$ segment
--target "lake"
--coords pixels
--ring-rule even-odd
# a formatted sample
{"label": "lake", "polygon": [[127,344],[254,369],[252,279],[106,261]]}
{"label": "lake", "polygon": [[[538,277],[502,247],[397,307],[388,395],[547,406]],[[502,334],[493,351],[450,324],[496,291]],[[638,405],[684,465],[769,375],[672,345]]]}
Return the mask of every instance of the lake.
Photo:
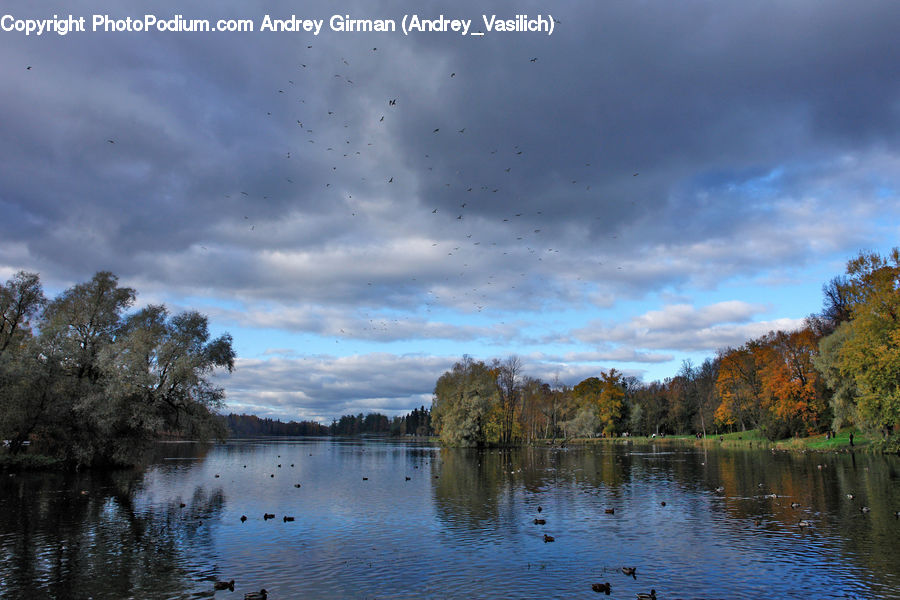
{"label": "lake", "polygon": [[[610,582],[611,598],[630,598],[655,588],[658,599],[769,598],[900,599],[900,519],[900,458],[854,454],[773,453],[767,450],[730,450],[669,443],[501,450],[445,449],[420,442],[356,439],[295,438],[235,440],[222,444],[168,443],[157,445],[152,461],[144,469],[99,473],[3,473],[0,483],[0,598],[238,598],[265,587],[271,600],[302,598],[597,598],[591,584]],[[235,590],[214,590],[214,581],[235,579]],[[634,577],[622,574],[622,566],[637,568]]]}

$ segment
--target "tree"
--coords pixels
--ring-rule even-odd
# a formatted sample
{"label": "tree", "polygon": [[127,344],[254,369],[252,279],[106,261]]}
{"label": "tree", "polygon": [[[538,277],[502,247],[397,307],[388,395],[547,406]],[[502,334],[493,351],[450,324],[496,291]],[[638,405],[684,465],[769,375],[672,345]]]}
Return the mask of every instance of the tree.
{"label": "tree", "polygon": [[820,427],[820,417],[824,415],[826,408],[823,398],[823,388],[820,376],[813,364],[813,358],[816,354],[818,339],[810,328],[802,328],[796,331],[771,333],[760,340],[762,349],[759,355],[760,377],[762,385],[763,431],[771,440],[801,433],[815,433]]}
{"label": "tree", "polygon": [[[624,381],[621,373],[612,368],[609,372],[602,371],[600,377],[591,377],[584,380],[573,388],[573,395],[579,406],[579,415],[586,406],[593,410],[596,416],[597,426],[607,435],[611,435],[617,432],[620,420],[623,416],[625,394]],[[590,422],[582,413],[578,420],[581,427]]]}
{"label": "tree", "polygon": [[720,425],[730,427],[738,424],[742,431],[757,426],[760,420],[759,401],[762,386],[759,373],[759,355],[762,350],[756,341],[750,341],[740,348],[721,351],[719,355],[719,369],[716,381],[716,391],[721,401],[715,413],[715,420]]}
{"label": "tree", "polygon": [[850,320],[853,301],[854,289],[849,279],[843,276],[833,277],[822,289],[824,298],[824,304],[821,316],[828,326],[830,331],[834,331],[840,324]]}
{"label": "tree", "polygon": [[[842,412],[855,412],[860,425],[872,430],[880,430],[887,436],[900,420],[900,249],[894,248],[888,257],[882,257],[874,253],[863,253],[848,263],[847,270],[850,294],[850,319],[827,339],[825,366],[839,402],[856,401],[856,411],[847,411],[845,407],[839,407]],[[845,381],[837,381],[836,374]],[[847,394],[852,390],[856,392],[851,396]]]}
{"label": "tree", "polygon": [[497,386],[497,373],[482,362],[473,360],[465,355],[462,360],[456,363],[451,370],[444,373],[436,383],[432,408],[433,425],[442,442],[451,445],[472,446],[483,445],[489,441],[487,433],[487,422],[490,412],[498,406],[500,393]]}
{"label": "tree", "polygon": [[67,290],[47,306],[42,327],[42,337],[62,355],[67,367],[77,379],[94,383],[100,378],[100,370],[97,359],[101,349],[115,340],[116,333],[122,322],[122,315],[135,301],[135,291],[131,288],[119,288],[117,277],[109,272],[98,272],[89,282],[77,285]]}
{"label": "tree", "polygon": [[[233,369],[235,356],[228,333],[211,340],[206,317],[190,310],[170,318],[164,306],[149,306],[126,317],[125,312],[134,303],[135,291],[118,285],[118,280],[112,273],[100,272],[87,282],[69,288],[45,306],[37,276],[19,273],[0,293],[4,320],[0,344],[6,350],[0,354],[0,437],[10,441],[9,452],[21,451],[26,440],[33,439],[38,450],[62,458],[74,465],[133,464],[148,441],[169,433],[197,437],[224,433],[222,421],[213,411],[222,405],[224,390],[212,384],[210,376],[218,368]],[[37,337],[30,330],[30,321],[37,321]]]}
{"label": "tree", "polygon": [[162,432],[198,437],[224,434],[214,411],[223,406],[224,390],[212,383],[209,377],[217,368],[233,371],[235,355],[228,333],[211,340],[207,317],[194,311],[183,312],[170,318],[167,309],[161,305],[150,305],[125,319],[115,341],[101,351],[99,359],[104,393],[90,396],[78,406],[84,420],[94,420],[94,428],[103,432],[111,447],[106,452],[114,462],[119,455],[127,456],[129,444],[137,439],[148,440]]}
{"label": "tree", "polygon": [[518,402],[520,394],[520,374],[522,367],[521,360],[514,354],[501,363],[493,365],[498,375],[498,386],[500,393],[502,408],[502,419],[500,433],[500,443],[505,445],[510,443],[516,435],[515,429],[517,408],[521,412]]}
{"label": "tree", "polygon": [[0,358],[4,355],[9,348],[15,348],[25,340],[31,337],[30,320],[42,309],[46,302],[38,274],[20,271],[4,285],[0,286]]}

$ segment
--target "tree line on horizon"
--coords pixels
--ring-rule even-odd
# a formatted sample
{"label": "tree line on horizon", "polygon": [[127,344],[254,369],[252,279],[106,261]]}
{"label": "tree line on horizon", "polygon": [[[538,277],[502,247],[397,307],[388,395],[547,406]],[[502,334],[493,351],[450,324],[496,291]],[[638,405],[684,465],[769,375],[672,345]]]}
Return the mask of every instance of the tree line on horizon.
{"label": "tree line on horizon", "polygon": [[698,366],[685,360],[677,374],[662,381],[644,382],[610,368],[571,387],[555,382],[551,384],[524,374],[518,356],[484,362],[465,356],[436,381],[432,407],[434,427],[442,442],[455,445],[508,445],[544,438],[666,434],[703,434],[758,429],[769,439],[811,435],[850,426],[881,435],[885,449],[898,450],[897,436],[892,436],[900,423],[900,251],[896,247],[886,258],[874,253],[861,253],[847,264],[846,273],[823,285],[824,303],[822,311],[806,318],[802,327],[793,331],[773,331],[735,347],[724,348]]}
{"label": "tree line on horizon", "polygon": [[336,436],[381,435],[400,436],[404,435],[429,436],[434,434],[431,424],[430,410],[423,406],[403,415],[399,415],[392,418],[377,412],[354,415],[343,415],[338,419],[334,419],[330,425],[324,425],[314,421],[284,421],[252,415],[232,413],[224,417],[226,427],[233,436]]}
{"label": "tree line on horizon", "polygon": [[233,370],[235,356],[230,335],[210,336],[207,317],[193,310],[172,315],[164,305],[151,305],[129,313],[136,299],[135,289],[119,286],[117,277],[109,272],[99,272],[89,281],[72,286],[52,300],[45,297],[38,274],[20,271],[0,287],[0,437],[7,453],[17,455],[29,445],[37,453],[57,458],[72,466],[124,465],[137,463],[148,442],[165,436],[222,437],[225,432],[216,410],[223,405],[224,391],[212,383],[209,376],[217,369]]}

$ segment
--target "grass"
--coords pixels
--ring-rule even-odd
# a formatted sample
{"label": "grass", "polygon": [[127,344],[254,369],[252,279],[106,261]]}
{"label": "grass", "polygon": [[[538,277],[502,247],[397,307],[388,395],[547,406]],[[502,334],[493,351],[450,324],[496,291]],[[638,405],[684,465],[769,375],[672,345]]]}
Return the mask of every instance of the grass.
{"label": "grass", "polygon": [[839,432],[835,437],[827,439],[824,434],[801,438],[790,438],[772,441],[765,438],[759,430],[753,430],[715,435],[710,433],[705,439],[701,440],[692,435],[670,435],[654,438],[642,436],[604,438],[581,438],[569,440],[570,444],[627,444],[632,442],[643,443],[649,442],[658,443],[689,443],[695,445],[714,445],[725,448],[772,448],[780,450],[838,452],[851,451],[849,436],[852,431],[854,438],[852,449],[862,449],[880,451],[873,439],[864,433],[852,428],[848,428]]}

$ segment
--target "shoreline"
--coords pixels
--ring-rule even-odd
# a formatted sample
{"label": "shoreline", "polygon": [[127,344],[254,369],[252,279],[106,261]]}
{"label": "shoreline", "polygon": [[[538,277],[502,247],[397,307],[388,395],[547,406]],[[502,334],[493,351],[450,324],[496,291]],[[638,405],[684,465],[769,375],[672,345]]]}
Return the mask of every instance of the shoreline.
{"label": "shoreline", "polygon": [[[510,446],[508,448],[586,446],[607,444],[622,445],[645,444],[662,444],[689,445],[697,447],[715,447],[727,449],[761,450],[795,452],[850,453],[860,451],[871,454],[897,455],[897,451],[887,451],[879,440],[855,429],[844,429],[828,440],[824,434],[800,438],[790,438],[772,441],[764,437],[756,430],[716,435],[708,435],[704,438],[688,435],[644,436],[540,439],[533,442]],[[7,471],[36,471],[47,470],[60,471],[69,470],[66,461],[45,455],[24,453],[13,456],[0,451],[0,469]],[[407,441],[440,443],[436,437],[416,437]],[[372,439],[376,436],[357,436],[361,439]],[[852,447],[849,438],[852,431],[854,438]],[[312,436],[289,436],[294,437],[316,437]]]}
{"label": "shoreline", "polygon": [[[538,441],[550,445],[576,445],[652,443],[671,444],[686,444],[699,447],[717,447],[731,449],[743,449],[802,452],[846,453],[858,451],[876,454],[898,454],[883,449],[876,439],[855,429],[844,429],[828,440],[824,434],[805,437],[789,438],[774,441],[766,438],[756,430],[717,435],[711,434],[702,439],[692,435],[670,435],[653,437],[645,436],[637,436],[602,438],[576,438]],[[854,438],[851,446],[850,439],[851,432]]]}

